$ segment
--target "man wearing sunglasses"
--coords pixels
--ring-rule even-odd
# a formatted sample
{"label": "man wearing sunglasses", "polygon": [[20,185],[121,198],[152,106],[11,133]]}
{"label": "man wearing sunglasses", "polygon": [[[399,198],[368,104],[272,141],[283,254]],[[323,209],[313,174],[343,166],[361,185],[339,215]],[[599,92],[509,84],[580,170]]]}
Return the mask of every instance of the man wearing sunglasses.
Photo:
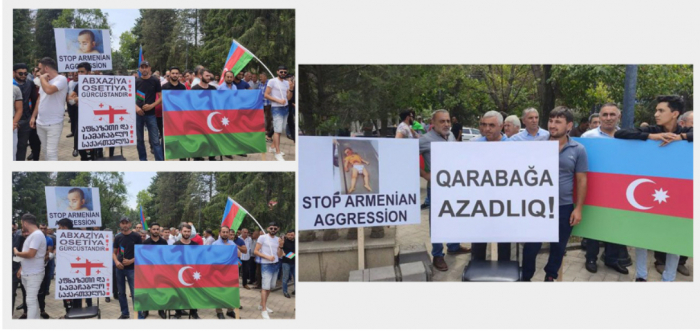
{"label": "man wearing sunglasses", "polygon": [[17,160],[22,161],[26,159],[27,145],[31,146],[32,154],[32,160],[39,160],[41,143],[37,134],[36,129],[30,127],[29,123],[38,97],[38,91],[33,81],[27,79],[29,74],[27,65],[23,63],[18,63],[13,66],[14,83],[21,89],[23,100],[22,111],[22,115],[18,123],[18,139],[16,156]]}
{"label": "man wearing sunglasses", "polygon": [[288,102],[294,94],[294,81],[288,81],[285,79],[288,73],[287,67],[282,65],[277,69],[278,77],[269,81],[264,94],[264,98],[271,101],[271,108],[273,123],[273,128],[274,132],[271,150],[275,155],[275,159],[279,161],[285,161],[281,154],[280,143],[280,136],[285,130],[287,119],[289,113]]}
{"label": "man wearing sunglasses", "polygon": [[284,243],[282,238],[278,238],[276,235],[279,230],[279,228],[275,222],[270,222],[267,229],[268,233],[260,236],[256,244],[254,255],[258,257],[258,261],[261,265],[262,282],[261,303],[258,307],[262,312],[263,319],[269,319],[269,314],[274,311],[267,307],[267,299],[271,290],[276,284],[278,273],[278,262],[280,257],[285,256],[282,248]]}

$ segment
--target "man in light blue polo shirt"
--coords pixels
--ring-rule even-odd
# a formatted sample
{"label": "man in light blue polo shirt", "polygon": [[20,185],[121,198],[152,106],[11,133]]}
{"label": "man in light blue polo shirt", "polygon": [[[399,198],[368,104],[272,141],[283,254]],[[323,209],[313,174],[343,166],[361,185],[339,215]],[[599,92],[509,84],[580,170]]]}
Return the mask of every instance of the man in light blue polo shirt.
{"label": "man in light blue polo shirt", "polygon": [[[573,128],[573,113],[567,108],[560,106],[551,111],[548,126],[551,140],[559,142],[559,241],[550,243],[550,252],[548,262],[544,268],[546,273],[545,281],[553,281],[558,278],[558,271],[562,264],[566,246],[574,226],[580,223],[582,216],[582,210],[586,196],[587,188],[587,173],[588,169],[587,155],[584,146],[569,138],[568,133]],[[536,270],[536,257],[543,243],[525,243],[523,253],[522,281],[530,281]],[[573,197],[574,181],[576,181],[577,198],[575,206]]]}
{"label": "man in light blue polo shirt", "polygon": [[[615,103],[606,103],[601,108],[599,113],[594,114],[599,121],[599,125],[594,128],[589,130],[582,135],[581,138],[595,138],[614,139],[614,133],[618,128],[617,126],[620,119],[621,112]],[[620,261],[626,251],[626,246],[612,243],[605,242],[605,255],[604,264],[610,268],[622,274],[629,274],[628,270]],[[600,249],[599,240],[587,239],[588,243],[586,246],[586,260],[585,269],[592,273],[597,273],[597,260]],[[588,121],[592,122],[592,116]]]}
{"label": "man in light blue polo shirt", "polygon": [[[485,113],[480,120],[479,127],[482,136],[472,140],[474,142],[492,142],[507,141],[509,140],[506,135],[502,133],[503,123],[503,117],[500,112],[492,110]],[[472,260],[486,261],[487,243],[472,243]],[[511,243],[498,243],[498,261],[510,261],[511,249]]]}
{"label": "man in light blue polo shirt", "polygon": [[523,111],[523,121],[526,127],[526,130],[514,135],[509,138],[512,141],[544,141],[549,140],[550,132],[539,127],[539,115],[538,111],[534,108],[528,108]]}
{"label": "man in light blue polo shirt", "polygon": [[238,89],[234,83],[234,76],[233,72],[227,70],[224,74],[224,84],[219,85],[216,90],[236,90]]}

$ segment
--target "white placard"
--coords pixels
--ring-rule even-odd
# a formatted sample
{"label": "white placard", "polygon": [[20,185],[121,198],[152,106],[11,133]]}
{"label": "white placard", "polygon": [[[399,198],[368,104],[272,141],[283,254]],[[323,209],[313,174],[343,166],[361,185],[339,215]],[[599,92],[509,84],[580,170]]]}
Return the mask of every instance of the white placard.
{"label": "white placard", "polygon": [[479,142],[431,143],[431,241],[435,243],[466,242],[553,242],[558,241],[559,155],[557,142]]}
{"label": "white placard", "polygon": [[78,149],[82,150],[94,148],[135,145],[136,143],[134,126],[136,122],[135,99],[135,78],[131,76],[84,75],[79,77],[78,84],[79,123],[78,132]]}
{"label": "white placard", "polygon": [[83,187],[54,187],[46,186],[45,189],[47,208],[47,219],[48,227],[53,228],[57,228],[56,222],[64,218],[72,219],[74,227],[78,228],[97,227],[102,225],[101,220],[101,209],[99,193],[99,188]]}
{"label": "white placard", "polygon": [[112,233],[108,231],[58,230],[56,234],[56,272],[55,299],[72,299],[102,297],[110,297],[112,286],[112,246],[113,242]]}
{"label": "white placard", "polygon": [[59,72],[76,72],[78,63],[87,62],[91,64],[93,71],[111,70],[112,66],[111,43],[109,30],[91,29],[68,29],[54,28],[58,69]]}
{"label": "white placard", "polygon": [[[299,144],[299,230],[320,230],[324,229],[416,224],[420,224],[420,203],[418,139],[358,138],[336,137],[307,137],[301,136]],[[353,188],[352,175],[357,177]]]}

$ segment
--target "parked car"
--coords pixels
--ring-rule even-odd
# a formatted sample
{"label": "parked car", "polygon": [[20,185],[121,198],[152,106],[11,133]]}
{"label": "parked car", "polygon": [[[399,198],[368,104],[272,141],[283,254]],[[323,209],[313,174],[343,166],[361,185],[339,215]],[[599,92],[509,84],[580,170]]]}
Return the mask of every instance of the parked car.
{"label": "parked car", "polygon": [[474,128],[464,127],[463,126],[462,133],[462,141],[468,141],[476,137],[481,135],[479,130]]}

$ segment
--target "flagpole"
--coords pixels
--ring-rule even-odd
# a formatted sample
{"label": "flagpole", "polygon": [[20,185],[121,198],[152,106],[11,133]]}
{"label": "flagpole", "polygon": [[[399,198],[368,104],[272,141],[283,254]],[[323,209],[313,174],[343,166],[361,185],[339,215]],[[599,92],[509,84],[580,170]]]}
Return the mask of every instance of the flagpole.
{"label": "flagpole", "polygon": [[270,74],[272,78],[275,78],[275,76],[265,64],[254,54],[239,42],[235,39],[232,40],[235,42],[246,51],[251,54],[251,56],[259,62]]}
{"label": "flagpole", "polygon": [[[234,200],[229,197],[227,198],[230,200],[240,208],[244,211],[245,211],[247,215],[251,217],[260,228],[264,235],[267,235],[262,226],[248,211]],[[276,252],[272,252],[271,244],[268,241],[268,245],[271,252],[271,254],[276,254]]]}

